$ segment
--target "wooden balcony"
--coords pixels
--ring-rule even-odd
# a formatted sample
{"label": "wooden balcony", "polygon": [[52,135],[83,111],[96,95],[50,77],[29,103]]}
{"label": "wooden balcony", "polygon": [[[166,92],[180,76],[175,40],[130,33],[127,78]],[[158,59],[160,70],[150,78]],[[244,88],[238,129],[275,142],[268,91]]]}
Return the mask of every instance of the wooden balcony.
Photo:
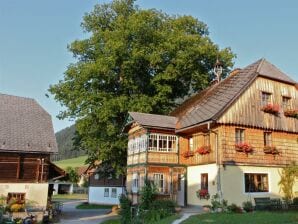
{"label": "wooden balcony", "polygon": [[177,153],[169,152],[148,152],[148,163],[160,163],[173,164],[177,164],[178,162],[178,155]]}

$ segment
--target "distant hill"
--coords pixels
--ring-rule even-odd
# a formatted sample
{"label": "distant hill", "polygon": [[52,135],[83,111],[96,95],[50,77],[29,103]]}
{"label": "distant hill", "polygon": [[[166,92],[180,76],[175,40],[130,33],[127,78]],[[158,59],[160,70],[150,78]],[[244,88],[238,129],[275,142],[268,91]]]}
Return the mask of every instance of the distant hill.
{"label": "distant hill", "polygon": [[58,154],[54,155],[52,155],[51,160],[54,161],[63,160],[73,158],[84,155],[86,155],[85,151],[81,150],[74,150],[73,141],[73,137],[74,139],[76,128],[75,130],[75,125],[73,125],[64,129],[63,129],[55,134],[58,146]]}

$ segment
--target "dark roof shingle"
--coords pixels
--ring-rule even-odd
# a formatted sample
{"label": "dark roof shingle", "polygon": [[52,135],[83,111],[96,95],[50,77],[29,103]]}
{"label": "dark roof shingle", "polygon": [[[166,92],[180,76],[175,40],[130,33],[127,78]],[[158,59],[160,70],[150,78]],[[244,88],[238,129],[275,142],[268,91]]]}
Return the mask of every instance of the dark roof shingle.
{"label": "dark roof shingle", "polygon": [[41,152],[48,153],[57,152],[57,145],[52,124],[51,116],[33,99],[8,95],[0,94],[0,151],[10,151],[33,152]]}
{"label": "dark roof shingle", "polygon": [[143,113],[135,112],[129,112],[129,114],[132,118],[134,121],[143,126],[150,127],[154,127],[170,129],[175,129],[177,118],[172,116],[160,115]]}

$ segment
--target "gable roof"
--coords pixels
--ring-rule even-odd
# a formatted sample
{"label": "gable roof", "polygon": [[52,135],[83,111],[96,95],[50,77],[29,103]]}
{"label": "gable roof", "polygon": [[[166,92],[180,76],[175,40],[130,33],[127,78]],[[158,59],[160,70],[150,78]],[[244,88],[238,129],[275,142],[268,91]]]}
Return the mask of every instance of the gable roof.
{"label": "gable roof", "polygon": [[177,118],[172,116],[160,115],[144,113],[134,112],[129,112],[129,114],[133,120],[135,122],[144,127],[152,127],[164,129],[175,129]]}
{"label": "gable roof", "polygon": [[58,151],[52,123],[51,116],[33,99],[8,95],[0,94],[0,151],[9,151],[26,152],[30,153],[35,152],[52,153]]}
{"label": "gable roof", "polygon": [[247,88],[256,78],[257,76],[261,76],[290,84],[295,85],[295,81],[290,78],[270,63],[264,59],[261,59],[256,62],[232,74],[222,81],[195,95],[181,105],[170,114],[178,117],[176,129],[186,129],[195,125],[210,121],[214,121],[220,117],[225,111]]}

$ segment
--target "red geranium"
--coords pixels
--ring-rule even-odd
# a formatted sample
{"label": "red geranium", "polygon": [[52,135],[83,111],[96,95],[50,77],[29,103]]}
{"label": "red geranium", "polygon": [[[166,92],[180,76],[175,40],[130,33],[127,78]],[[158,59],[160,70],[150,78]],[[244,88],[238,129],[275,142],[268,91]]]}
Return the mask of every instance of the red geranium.
{"label": "red geranium", "polygon": [[211,147],[209,146],[201,146],[203,147],[199,147],[196,151],[198,153],[202,155],[203,155],[207,154],[211,152]]}
{"label": "red geranium", "polygon": [[248,153],[252,152],[253,150],[252,146],[248,143],[244,142],[240,143],[237,143],[235,146],[236,151]]}
{"label": "red geranium", "polygon": [[264,108],[263,106],[261,110],[267,113],[278,114],[280,110],[280,106],[277,104],[268,104],[264,106]]}

